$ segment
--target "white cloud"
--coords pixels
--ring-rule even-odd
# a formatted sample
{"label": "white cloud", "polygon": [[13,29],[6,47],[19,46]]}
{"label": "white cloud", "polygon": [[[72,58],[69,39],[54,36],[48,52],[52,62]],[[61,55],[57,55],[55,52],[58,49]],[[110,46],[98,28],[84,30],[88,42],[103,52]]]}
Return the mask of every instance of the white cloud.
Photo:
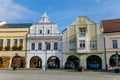
{"label": "white cloud", "polygon": [[0,19],[1,21],[4,20],[8,22],[16,22],[18,20],[24,20],[29,18],[34,15],[35,15],[35,12],[34,12],[30,10],[25,7],[15,3],[14,2],[13,0],[0,0]]}

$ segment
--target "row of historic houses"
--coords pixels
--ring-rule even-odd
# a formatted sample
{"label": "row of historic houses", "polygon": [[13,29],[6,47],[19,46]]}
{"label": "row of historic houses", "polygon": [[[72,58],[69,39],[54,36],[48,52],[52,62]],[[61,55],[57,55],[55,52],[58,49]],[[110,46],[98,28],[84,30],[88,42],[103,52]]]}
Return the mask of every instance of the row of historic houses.
{"label": "row of historic houses", "polygon": [[[120,41],[120,35],[119,37],[120,30],[120,26],[119,28],[120,23],[120,19],[106,20],[102,20],[100,25],[102,26],[100,28],[95,22],[91,21],[88,17],[84,16],[80,16],[75,19],[62,33],[58,30],[58,27],[56,22],[51,22],[49,19],[48,14],[44,13],[41,18],[41,20],[36,23],[32,23],[12,24],[8,24],[4,22],[0,21],[0,68],[11,68],[15,66],[22,68],[40,68],[45,67],[43,66],[49,67],[50,64],[55,64],[57,68],[64,68],[66,62],[72,62],[75,64],[75,68],[77,68],[80,66],[84,67],[86,69],[94,69],[94,65],[97,65],[97,69],[108,69],[116,67],[120,64],[120,55],[119,57],[120,51],[119,45]],[[118,55],[116,59],[116,51]]]}

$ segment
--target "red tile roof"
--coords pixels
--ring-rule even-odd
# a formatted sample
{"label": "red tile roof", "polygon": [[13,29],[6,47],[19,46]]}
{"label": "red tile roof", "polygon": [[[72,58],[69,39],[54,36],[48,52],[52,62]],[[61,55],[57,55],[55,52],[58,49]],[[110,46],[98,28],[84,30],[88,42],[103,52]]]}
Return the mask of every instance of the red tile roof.
{"label": "red tile roof", "polygon": [[116,32],[120,32],[120,19],[113,19],[109,20],[101,20],[101,24],[100,22],[102,29],[103,33],[107,33]]}

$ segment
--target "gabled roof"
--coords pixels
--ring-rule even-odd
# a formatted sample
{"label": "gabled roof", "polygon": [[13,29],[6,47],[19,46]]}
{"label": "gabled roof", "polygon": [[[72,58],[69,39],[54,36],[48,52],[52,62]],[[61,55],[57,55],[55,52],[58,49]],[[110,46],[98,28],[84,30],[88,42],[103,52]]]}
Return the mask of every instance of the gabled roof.
{"label": "gabled roof", "polygon": [[116,32],[120,32],[120,19],[113,19],[109,20],[101,20],[101,26],[103,33],[109,33]]}
{"label": "gabled roof", "polygon": [[19,24],[5,24],[0,26],[0,28],[31,28],[29,27],[33,24],[31,23],[23,23]]}

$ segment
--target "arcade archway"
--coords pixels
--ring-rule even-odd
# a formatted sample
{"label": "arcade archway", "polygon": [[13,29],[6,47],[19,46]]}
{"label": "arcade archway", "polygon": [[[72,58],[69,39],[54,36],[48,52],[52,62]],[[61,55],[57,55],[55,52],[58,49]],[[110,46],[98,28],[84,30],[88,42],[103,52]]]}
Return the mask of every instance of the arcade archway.
{"label": "arcade archway", "polygon": [[[57,68],[60,68],[60,62],[59,58],[55,56],[51,56],[51,58],[50,56],[47,62],[48,68],[55,68],[53,67]],[[53,66],[54,65],[56,66]]]}
{"label": "arcade archway", "polygon": [[76,56],[72,55],[68,57],[67,60],[68,61],[74,62],[75,66],[75,68],[78,68],[80,65],[80,59]]}
{"label": "arcade archway", "polygon": [[3,61],[2,57],[0,57],[0,69],[2,67]]}
{"label": "arcade archway", "polygon": [[31,58],[30,61],[30,68],[41,68],[42,66],[42,62],[41,58],[37,57],[39,56],[35,56]]}
{"label": "arcade archway", "polygon": [[25,59],[22,57],[17,55],[12,58],[12,62],[11,67],[13,67],[24,68],[25,66]]}
{"label": "arcade archway", "polygon": [[[117,66],[116,57],[115,55],[112,55],[109,60],[109,63],[111,67],[116,67]],[[120,67],[120,55],[118,55],[118,64]]]}
{"label": "arcade archway", "polygon": [[88,57],[87,60],[87,69],[101,69],[102,67],[102,61],[100,57],[96,55],[92,55]]}

